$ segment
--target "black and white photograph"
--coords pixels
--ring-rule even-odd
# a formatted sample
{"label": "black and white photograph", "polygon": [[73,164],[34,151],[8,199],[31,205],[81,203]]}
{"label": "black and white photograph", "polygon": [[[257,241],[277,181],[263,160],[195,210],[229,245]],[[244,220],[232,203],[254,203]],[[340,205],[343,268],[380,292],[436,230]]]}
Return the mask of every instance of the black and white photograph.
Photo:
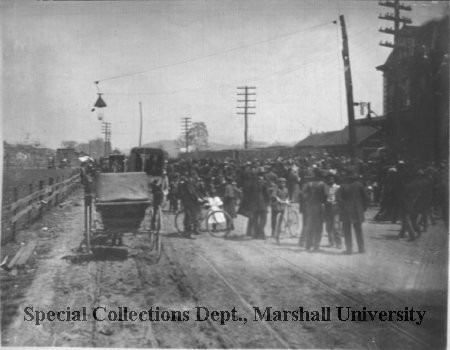
{"label": "black and white photograph", "polygon": [[0,281],[1,347],[73,348],[262,349],[446,349],[448,340],[449,184],[449,1],[353,0],[72,0],[5,0],[0,3],[1,23],[1,209]]}

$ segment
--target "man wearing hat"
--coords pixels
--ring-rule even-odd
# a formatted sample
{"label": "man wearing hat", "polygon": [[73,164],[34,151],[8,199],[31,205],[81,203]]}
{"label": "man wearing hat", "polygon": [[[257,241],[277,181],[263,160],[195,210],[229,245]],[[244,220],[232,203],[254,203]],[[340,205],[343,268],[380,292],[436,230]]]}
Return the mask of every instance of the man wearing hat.
{"label": "man wearing hat", "polygon": [[348,170],[343,184],[342,184],[337,192],[337,200],[339,209],[339,213],[344,235],[346,249],[344,253],[347,254],[352,254],[352,225],[355,234],[360,254],[365,252],[364,242],[362,228],[362,222],[364,222],[364,213],[368,206],[370,199],[362,183],[359,181],[355,172]]}
{"label": "man wearing hat", "polygon": [[250,204],[251,214],[249,220],[251,223],[251,230],[255,238],[260,239],[265,239],[265,234],[264,229],[266,224],[267,218],[267,212],[270,201],[269,185],[264,177],[265,171],[263,167],[259,167],[257,171],[257,176],[255,180],[252,185]]}
{"label": "man wearing hat", "polygon": [[314,175],[312,181],[306,184],[302,192],[307,219],[306,223],[305,232],[306,245],[305,246],[306,250],[313,248],[314,252],[320,249],[319,248],[322,236],[323,224],[324,206],[326,202],[329,190],[328,191],[328,186],[323,180],[323,171],[316,166],[313,170]]}
{"label": "man wearing hat", "polygon": [[328,193],[327,200],[325,204],[325,210],[324,214],[326,231],[328,235],[328,239],[331,246],[336,246],[337,248],[341,248],[341,239],[339,230],[338,213],[338,208],[336,198],[336,194],[340,186],[335,182],[335,178],[333,173],[329,172],[326,177],[326,182],[328,186]]}
{"label": "man wearing hat", "polygon": [[179,194],[185,213],[183,225],[184,224],[185,235],[190,238],[192,234],[199,234],[199,219],[201,212],[202,199],[202,195],[199,190],[198,185],[198,178],[196,174],[191,174],[180,182]]}
{"label": "man wearing hat", "polygon": [[240,191],[237,187],[236,183],[231,177],[227,177],[229,178],[226,178],[227,184],[225,187],[224,204],[223,208],[230,216],[232,220],[231,223],[231,228],[233,231],[234,227],[233,219],[236,218],[236,209],[237,201],[240,197]]}
{"label": "man wearing hat", "polygon": [[271,230],[272,228],[271,234],[273,238],[275,235],[275,230],[280,228],[276,228],[276,223],[277,215],[284,212],[284,206],[283,202],[287,201],[289,195],[288,190],[286,186],[286,178],[279,178],[278,182],[279,183],[272,188],[271,201]]}

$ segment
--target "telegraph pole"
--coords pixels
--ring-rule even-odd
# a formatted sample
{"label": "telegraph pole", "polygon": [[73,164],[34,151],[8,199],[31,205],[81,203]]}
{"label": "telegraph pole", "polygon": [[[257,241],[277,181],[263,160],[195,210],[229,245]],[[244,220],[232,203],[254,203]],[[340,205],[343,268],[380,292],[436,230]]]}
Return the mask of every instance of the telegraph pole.
{"label": "telegraph pole", "polygon": [[186,135],[185,136],[185,140],[186,152],[187,154],[189,150],[189,132],[191,125],[191,118],[189,117],[183,117],[185,118],[181,118],[182,123],[181,128],[182,126],[182,134]]}
{"label": "telegraph pole", "polygon": [[371,103],[369,102],[365,102],[359,101],[361,102],[354,102],[353,105],[356,106],[360,106],[360,115],[364,115],[364,109],[367,108],[366,118],[370,118],[372,114],[373,114],[377,115],[372,111],[371,107]]}
{"label": "telegraph pole", "polygon": [[394,0],[394,2],[388,1],[380,1],[378,5],[395,9],[394,10],[394,14],[390,13],[386,13],[385,15],[379,15],[380,19],[392,21],[394,22],[394,28],[380,28],[379,31],[385,33],[394,35],[394,43],[388,42],[380,42],[381,46],[392,48],[394,57],[394,67],[393,78],[394,82],[393,97],[393,116],[394,120],[393,127],[393,145],[396,156],[398,157],[401,150],[401,128],[399,108],[399,76],[400,60],[401,56],[399,54],[402,48],[399,41],[401,35],[400,32],[400,24],[403,23],[404,25],[412,23],[411,19],[406,17],[400,17],[400,10],[411,11],[411,7],[401,4],[399,0]]}
{"label": "telegraph pole", "polygon": [[102,125],[102,132],[104,135],[104,155],[105,157],[109,155],[110,149],[111,129],[111,123],[109,122],[103,122]]}
{"label": "telegraph pole", "polygon": [[244,137],[244,148],[248,150],[248,115],[255,115],[256,113],[248,111],[257,107],[249,105],[250,102],[256,102],[256,99],[249,100],[249,96],[256,96],[255,87],[243,86],[245,87],[237,87],[238,91],[237,96],[244,96],[244,99],[240,99],[238,98],[237,102],[243,104],[243,105],[237,107],[239,111],[239,109],[244,109],[244,112],[238,112],[237,115],[244,115],[245,120]]}
{"label": "telegraph pole", "polygon": [[143,123],[142,106],[142,102],[139,102],[140,112],[140,124],[139,141],[139,147],[141,147],[142,143],[142,133]]}
{"label": "telegraph pole", "polygon": [[350,152],[351,156],[352,162],[355,162],[356,154],[356,146],[357,142],[355,122],[353,102],[353,92],[351,71],[350,64],[348,44],[348,39],[346,29],[344,16],[340,14],[340,22],[342,31],[343,45],[342,53],[344,65],[345,83],[346,88],[347,104],[348,117],[349,139]]}

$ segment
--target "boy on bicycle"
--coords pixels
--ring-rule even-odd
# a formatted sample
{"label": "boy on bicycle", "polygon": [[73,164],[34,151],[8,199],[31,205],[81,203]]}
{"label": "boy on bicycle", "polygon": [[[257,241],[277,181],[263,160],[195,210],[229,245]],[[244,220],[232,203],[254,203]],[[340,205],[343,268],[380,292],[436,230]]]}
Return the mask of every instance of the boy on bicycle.
{"label": "boy on bicycle", "polygon": [[279,213],[284,213],[285,203],[289,199],[289,194],[288,190],[286,186],[286,178],[279,178],[278,183],[272,188],[271,201],[271,229],[272,227],[271,236],[275,237],[277,216]]}

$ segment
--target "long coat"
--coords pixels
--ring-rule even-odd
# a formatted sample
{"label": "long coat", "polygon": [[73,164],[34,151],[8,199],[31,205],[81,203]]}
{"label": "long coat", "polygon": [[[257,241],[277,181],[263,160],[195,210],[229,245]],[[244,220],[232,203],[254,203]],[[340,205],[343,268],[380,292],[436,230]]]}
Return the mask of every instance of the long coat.
{"label": "long coat", "polygon": [[342,184],[340,188],[337,192],[336,197],[338,204],[340,218],[341,222],[364,222],[364,213],[368,206],[370,200],[368,195],[364,187],[361,182],[357,181],[352,182],[347,184]]}
{"label": "long coat", "polygon": [[238,213],[244,216],[250,217],[253,213],[261,211],[266,211],[270,203],[269,185],[268,185],[267,181],[262,178],[257,176],[254,174],[244,186],[243,195],[242,201],[241,201]]}

